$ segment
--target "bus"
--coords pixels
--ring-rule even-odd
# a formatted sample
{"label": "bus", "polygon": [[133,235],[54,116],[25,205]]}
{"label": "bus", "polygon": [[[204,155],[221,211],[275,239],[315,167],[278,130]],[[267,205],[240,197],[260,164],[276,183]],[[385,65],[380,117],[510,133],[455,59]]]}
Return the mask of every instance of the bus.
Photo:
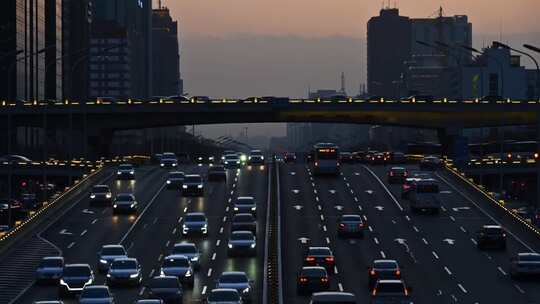
{"label": "bus", "polygon": [[338,175],[340,171],[339,154],[339,149],[337,145],[332,143],[319,143],[313,146],[313,170],[315,175],[329,174],[334,175]]}

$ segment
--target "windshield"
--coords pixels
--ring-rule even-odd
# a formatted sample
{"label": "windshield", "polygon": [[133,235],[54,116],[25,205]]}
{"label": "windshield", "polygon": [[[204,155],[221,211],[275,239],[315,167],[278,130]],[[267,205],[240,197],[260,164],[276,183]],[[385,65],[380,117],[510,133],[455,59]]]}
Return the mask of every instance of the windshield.
{"label": "windshield", "polygon": [[187,183],[200,183],[202,182],[202,178],[199,176],[187,175],[184,180]]}
{"label": "windshield", "polygon": [[116,200],[119,201],[133,201],[134,199],[132,195],[128,194],[120,194],[116,196]]}
{"label": "windshield", "polygon": [[94,192],[98,193],[102,193],[109,192],[110,191],[108,187],[104,186],[94,186],[92,190]]}
{"label": "windshield", "polygon": [[203,215],[187,215],[185,219],[186,222],[202,222],[206,221],[206,217]]}
{"label": "windshield", "polygon": [[137,268],[137,264],[135,261],[129,260],[116,260],[112,263],[111,268],[116,269],[124,270],[129,269],[135,269]]}
{"label": "windshield", "polygon": [[89,267],[85,266],[66,266],[63,271],[63,276],[66,277],[89,277],[91,273]]}
{"label": "windshield", "polygon": [[126,253],[124,249],[120,247],[106,247],[102,249],[101,254],[102,255],[118,256],[122,255],[126,255]]}
{"label": "windshield", "polygon": [[81,294],[81,298],[107,298],[109,297],[109,293],[107,289],[105,288],[84,288]]}
{"label": "windshield", "polygon": [[255,238],[253,234],[251,233],[233,233],[231,237],[231,240],[254,240]]}
{"label": "windshield", "polygon": [[129,170],[133,169],[133,166],[131,165],[121,165],[120,164],[119,169],[124,170]]}
{"label": "windshield", "polygon": [[227,283],[231,284],[236,283],[247,283],[248,281],[247,276],[244,274],[225,274],[227,275],[223,275],[219,278],[219,282],[222,283]]}
{"label": "windshield", "polygon": [[182,173],[171,173],[170,175],[169,173],[169,178],[174,179],[180,179],[184,178],[184,174]]}
{"label": "windshield", "polygon": [[189,267],[189,260],[184,258],[168,258],[164,260],[163,267]]}
{"label": "windshield", "polygon": [[240,299],[239,295],[237,292],[231,291],[212,291],[209,296],[208,299],[210,301],[239,301]]}
{"label": "windshield", "polygon": [[329,249],[323,248],[310,248],[309,251],[309,255],[323,256],[327,255],[331,255],[331,253]]}
{"label": "windshield", "polygon": [[239,205],[253,205],[254,203],[254,199],[250,198],[238,198],[236,203]]}
{"label": "windshield", "polygon": [[58,259],[43,259],[40,264],[40,267],[47,267],[54,268],[58,268],[63,266],[63,264],[62,260]]}

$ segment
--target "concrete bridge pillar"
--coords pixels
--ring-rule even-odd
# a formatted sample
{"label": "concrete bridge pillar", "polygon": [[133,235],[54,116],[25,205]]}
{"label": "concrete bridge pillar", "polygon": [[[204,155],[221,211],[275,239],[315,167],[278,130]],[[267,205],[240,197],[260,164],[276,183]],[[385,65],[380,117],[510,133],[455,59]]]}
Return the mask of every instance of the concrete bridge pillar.
{"label": "concrete bridge pillar", "polygon": [[467,138],[463,136],[463,129],[459,127],[449,127],[445,128],[437,129],[438,138],[441,145],[441,157],[447,157],[453,160],[456,165],[462,164],[467,160],[468,154],[468,145]]}
{"label": "concrete bridge pillar", "polygon": [[92,132],[89,132],[87,136],[87,143],[88,158],[92,159],[96,159],[100,157],[105,157],[110,156],[113,137],[114,135],[114,131],[109,129],[99,129]]}

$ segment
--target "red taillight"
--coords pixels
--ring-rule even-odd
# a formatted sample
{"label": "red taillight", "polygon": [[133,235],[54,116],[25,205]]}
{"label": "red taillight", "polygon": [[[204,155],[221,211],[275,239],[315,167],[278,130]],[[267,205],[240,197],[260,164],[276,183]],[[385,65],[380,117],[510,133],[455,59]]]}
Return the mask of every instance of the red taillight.
{"label": "red taillight", "polygon": [[409,294],[407,287],[406,289],[405,287],[404,292],[405,296],[408,296]]}
{"label": "red taillight", "polygon": [[405,190],[407,190],[411,187],[409,185],[405,184],[404,183],[403,188]]}
{"label": "red taillight", "polygon": [[406,177],[407,175],[408,177],[408,172],[406,170],[403,175]]}
{"label": "red taillight", "polygon": [[315,260],[315,258],[310,256],[309,256],[304,259],[308,262],[314,262]]}
{"label": "red taillight", "polygon": [[326,256],[325,261],[329,263],[333,263],[334,261],[334,257],[327,257]]}
{"label": "red taillight", "polygon": [[341,223],[340,225],[339,223],[339,227],[342,229],[346,228],[345,227],[345,224]]}
{"label": "red taillight", "polygon": [[326,283],[328,282],[328,278],[326,277],[322,277],[321,280],[321,282]]}
{"label": "red taillight", "polygon": [[304,277],[300,277],[299,280],[300,281],[298,282],[305,283],[309,280],[308,279]]}
{"label": "red taillight", "polygon": [[401,274],[399,268],[397,271],[396,269],[395,275],[399,277],[400,275]]}
{"label": "red taillight", "polygon": [[372,276],[375,276],[376,274],[375,270],[373,268],[370,272],[371,277]]}
{"label": "red taillight", "polygon": [[362,223],[358,224],[358,226],[359,228],[363,228],[365,226],[363,225],[365,224]]}
{"label": "red taillight", "polygon": [[389,174],[389,176],[394,176],[394,172],[392,171],[390,171]]}
{"label": "red taillight", "polygon": [[372,296],[376,296],[376,289],[373,289],[372,294]]}

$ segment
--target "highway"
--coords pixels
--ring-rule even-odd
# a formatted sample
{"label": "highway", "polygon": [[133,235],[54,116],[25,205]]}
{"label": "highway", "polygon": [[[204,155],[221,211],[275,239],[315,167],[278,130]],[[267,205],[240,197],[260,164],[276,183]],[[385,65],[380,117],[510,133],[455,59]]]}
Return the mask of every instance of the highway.
{"label": "highway", "polygon": [[[201,267],[195,275],[194,289],[184,288],[184,303],[200,303],[204,296],[215,286],[215,281],[223,271],[245,271],[254,282],[254,299],[261,298],[264,250],[264,233],[268,182],[267,169],[254,169],[228,170],[227,182],[205,182],[205,197],[182,197],[179,192],[164,187],[168,171],[152,167],[144,167],[137,170],[135,181],[117,181],[112,175],[104,181],[110,186],[113,194],[133,191],[140,205],[138,216],[131,215],[113,215],[110,207],[89,207],[86,198],[82,198],[75,206],[51,225],[42,235],[61,250],[67,263],[90,263],[97,277],[96,284],[103,284],[106,276],[97,272],[97,253],[102,245],[120,243],[126,247],[129,256],[137,258],[141,264],[143,273],[143,282],[140,287],[126,288],[112,288],[117,303],[131,303],[137,299],[147,298],[147,291],[145,285],[149,278],[158,275],[163,258],[169,254],[175,242],[188,241],[195,242],[202,253]],[[233,211],[231,205],[232,199],[242,195],[254,196],[258,203],[258,220],[257,257],[227,257],[227,242],[230,234],[229,227]],[[181,235],[180,221],[186,212],[205,212],[209,221],[209,236],[185,239]],[[58,299],[57,286],[45,286],[33,284],[15,303],[32,303],[36,300]],[[186,173],[206,174],[207,166],[188,165],[178,168]],[[64,303],[76,303],[75,299],[69,299]]]}
{"label": "highway", "polygon": [[[538,248],[517,239],[512,227],[504,226],[509,232],[507,251],[479,251],[476,247],[474,238],[478,229],[485,224],[495,224],[499,221],[476,207],[477,203],[461,190],[450,183],[450,179],[443,172],[432,173],[440,181],[443,210],[439,215],[411,214],[406,200],[401,199],[401,185],[389,185],[386,180],[387,166],[367,166],[359,164],[344,164],[340,177],[314,177],[306,164],[282,164],[280,168],[280,199],[283,214],[282,218],[284,298],[284,303],[309,303],[309,297],[296,295],[296,277],[302,265],[303,251],[307,246],[327,246],[332,249],[336,259],[335,273],[331,275],[331,289],[348,291],[356,294],[360,303],[368,303],[370,298],[367,282],[367,269],[373,260],[383,258],[396,259],[402,268],[403,276],[416,303],[540,303],[540,294],[535,281],[513,281],[509,275],[509,259],[515,252],[538,251]],[[368,227],[364,239],[346,239],[337,237],[337,216],[343,213],[357,213],[365,217]],[[409,171],[419,170],[414,166],[408,165]]]}
{"label": "highway", "polygon": [[[282,290],[284,303],[309,303],[309,296],[298,296],[296,290],[296,278],[302,264],[304,249],[308,246],[328,246],[334,251],[336,266],[331,277],[331,289],[353,292],[361,303],[369,303],[370,297],[367,282],[367,269],[375,258],[397,259],[401,267],[404,279],[409,286],[415,303],[540,303],[538,281],[512,280],[509,274],[509,258],[519,252],[531,251],[540,252],[539,242],[529,235],[523,235],[517,227],[496,216],[491,207],[451,180],[450,173],[442,171],[432,172],[432,176],[439,181],[443,207],[440,215],[411,214],[407,201],[401,198],[401,185],[389,185],[385,177],[389,166],[375,166],[359,164],[343,164],[340,176],[333,177],[315,177],[306,163],[290,164],[279,163],[262,169],[244,167],[238,170],[228,170],[227,182],[205,182],[205,193],[203,197],[184,197],[178,192],[164,187],[167,171],[151,165],[137,168],[135,181],[117,181],[111,168],[102,182],[110,186],[114,194],[133,190],[140,204],[138,216],[113,215],[110,207],[89,207],[87,195],[81,195],[67,212],[51,222],[40,235],[60,251],[68,263],[89,263],[95,271],[98,284],[104,284],[104,274],[97,273],[97,253],[102,245],[120,243],[128,249],[128,256],[138,258],[143,270],[143,283],[137,288],[112,288],[117,303],[129,303],[147,296],[146,281],[159,273],[159,269],[164,257],[168,255],[176,242],[194,241],[203,253],[200,268],[196,273],[194,288],[185,288],[184,303],[200,303],[215,285],[215,281],[223,271],[245,271],[254,282],[254,303],[262,303],[263,285],[266,206],[271,193],[275,194],[281,207],[280,222],[281,228]],[[227,257],[227,248],[233,201],[237,196],[254,196],[258,204],[257,257]],[[475,242],[476,231],[484,224],[502,224],[508,230],[507,251],[478,251]],[[201,238],[185,238],[180,235],[180,223],[186,212],[204,211],[209,219],[209,235]],[[356,213],[363,216],[367,225],[364,239],[337,238],[337,216],[345,213]],[[22,293],[15,303],[32,303],[37,300],[58,299],[57,286],[34,284]],[[206,174],[207,166],[183,165],[178,169],[188,173]],[[272,170],[277,170],[277,187],[271,187],[269,176]],[[409,172],[419,171],[416,165],[406,165]],[[67,299],[64,303],[76,303],[76,299]],[[0,285],[7,284],[2,277]]]}

